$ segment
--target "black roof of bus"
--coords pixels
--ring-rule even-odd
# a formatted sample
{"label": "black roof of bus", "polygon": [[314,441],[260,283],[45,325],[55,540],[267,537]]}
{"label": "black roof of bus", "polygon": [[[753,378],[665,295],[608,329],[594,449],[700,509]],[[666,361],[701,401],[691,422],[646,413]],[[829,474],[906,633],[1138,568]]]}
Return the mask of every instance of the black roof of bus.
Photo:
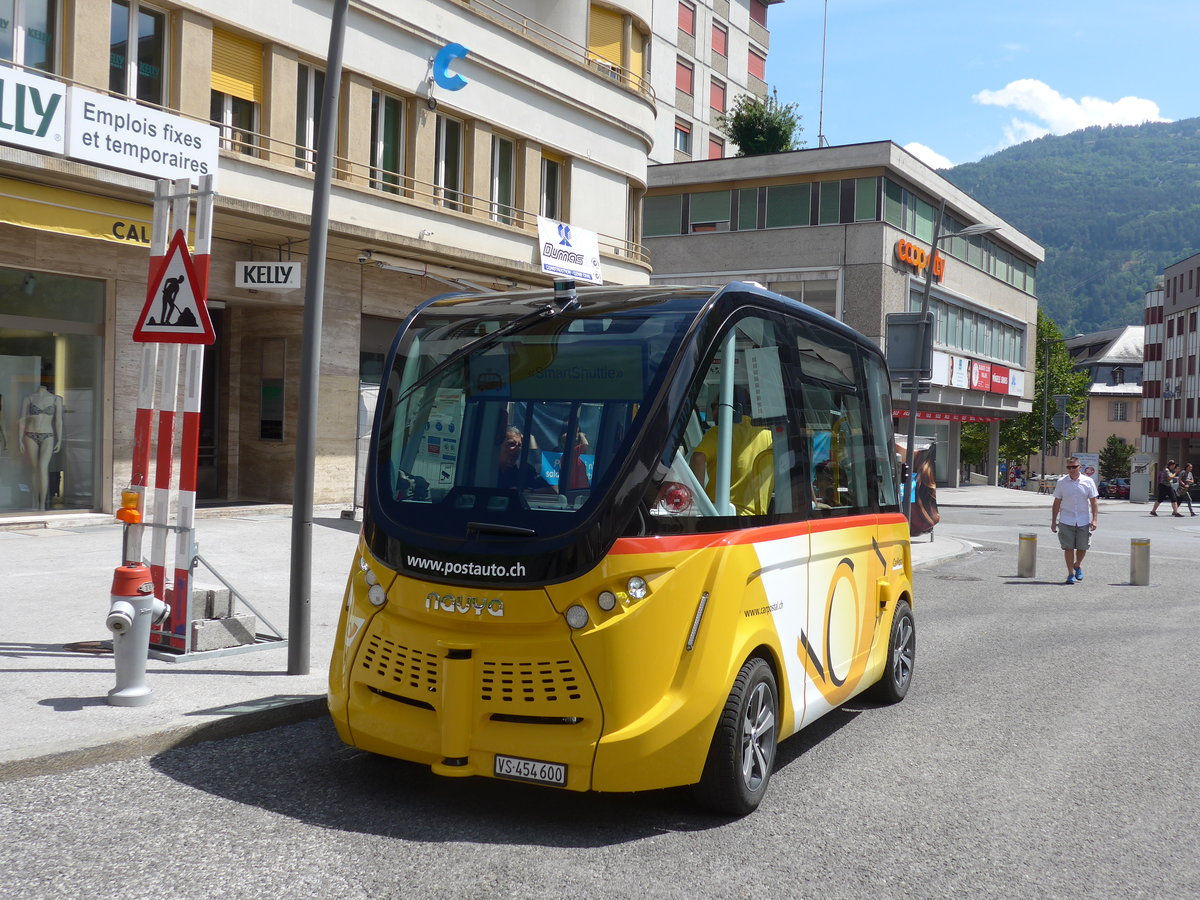
{"label": "black roof of bus", "polygon": [[[578,310],[588,314],[599,314],[639,308],[654,307],[667,311],[682,311],[683,306],[694,306],[697,299],[706,299],[704,303],[694,309],[697,319],[712,309],[721,319],[745,303],[747,294],[753,296],[756,304],[816,322],[854,342],[879,352],[877,345],[840,321],[807,304],[771,291],[755,283],[732,281],[723,286],[671,285],[605,286],[577,285]],[[447,294],[432,298],[415,310],[412,317],[428,312],[514,317],[526,314],[556,300],[552,288],[526,291],[483,294]]]}

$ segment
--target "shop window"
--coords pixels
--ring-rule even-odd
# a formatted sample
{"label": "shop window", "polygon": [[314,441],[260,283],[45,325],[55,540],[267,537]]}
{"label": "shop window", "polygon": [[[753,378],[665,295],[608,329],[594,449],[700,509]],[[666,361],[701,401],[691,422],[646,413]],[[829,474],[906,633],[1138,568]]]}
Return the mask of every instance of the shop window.
{"label": "shop window", "polygon": [[728,29],[724,24],[714,21],[712,24],[712,48],[714,53],[724,57],[728,57]]}
{"label": "shop window", "polygon": [[404,161],[404,102],[399,98],[375,90],[372,94],[371,171],[371,187],[397,195],[401,190]]}
{"label": "shop window", "polygon": [[691,128],[685,123],[676,121],[674,131],[674,149],[690,156],[691,152]]}
{"label": "shop window", "polygon": [[58,73],[57,46],[57,31],[59,19],[59,0],[0,0],[0,59],[10,60],[20,65],[50,73]]}
{"label": "shop window", "polygon": [[515,144],[513,140],[499,135],[493,135],[492,142],[491,200],[493,219],[504,224],[514,224],[516,215],[515,202],[516,165]]}
{"label": "shop window", "polygon": [[311,170],[315,167],[316,139],[320,126],[322,99],[324,91],[325,73],[317,68],[301,63],[297,68],[296,134],[295,138],[297,167]]}
{"label": "shop window", "polygon": [[434,165],[435,202],[449,209],[462,210],[464,180],[464,126],[461,121],[439,114],[436,119]]}
{"label": "shop window", "polygon": [[563,164],[561,160],[553,157],[544,155],[541,162],[540,214],[546,218],[561,220],[563,215]]}
{"label": "shop window", "polygon": [[211,106],[210,117],[220,130],[222,147],[246,154],[253,154],[257,152],[259,108],[264,96],[263,61],[263,49],[261,44],[221,30],[214,30],[212,48]]}
{"label": "shop window", "polygon": [[165,106],[167,83],[165,69],[167,57],[167,14],[137,0],[112,0],[110,28],[110,76],[109,89],[115,93],[160,106]]}
{"label": "shop window", "polygon": [[285,401],[284,392],[286,349],[285,338],[268,338],[262,340],[260,364],[260,397],[259,436],[260,440],[282,441],[284,436],[284,417]]}
{"label": "shop window", "polygon": [[104,411],[104,352],[105,282],[31,271],[0,268],[0,514],[58,509],[95,509],[101,506]]}

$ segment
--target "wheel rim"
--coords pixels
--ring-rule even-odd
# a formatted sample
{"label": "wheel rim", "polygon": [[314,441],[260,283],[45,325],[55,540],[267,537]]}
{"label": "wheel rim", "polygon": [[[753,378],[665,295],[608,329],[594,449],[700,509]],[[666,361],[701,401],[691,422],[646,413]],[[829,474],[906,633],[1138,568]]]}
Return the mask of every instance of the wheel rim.
{"label": "wheel rim", "polygon": [[912,674],[915,652],[915,634],[911,619],[906,615],[898,624],[892,662],[892,675],[896,686],[902,688],[907,684]]}
{"label": "wheel rim", "polygon": [[746,788],[753,792],[759,790],[769,776],[775,748],[775,714],[773,693],[764,681],[755,686],[746,706],[742,724],[742,775]]}

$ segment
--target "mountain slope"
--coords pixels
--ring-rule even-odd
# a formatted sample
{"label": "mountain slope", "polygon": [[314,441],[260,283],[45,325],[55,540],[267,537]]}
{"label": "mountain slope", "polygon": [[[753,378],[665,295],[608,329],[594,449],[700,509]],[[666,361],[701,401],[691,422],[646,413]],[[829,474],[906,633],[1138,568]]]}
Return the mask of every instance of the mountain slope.
{"label": "mountain slope", "polygon": [[1065,135],[1043,137],[940,173],[1045,247],[1047,260],[1038,269],[1038,296],[1043,308],[1067,335],[1142,322],[1144,295],[1165,267],[1191,255],[1200,248],[1200,117],[1171,123],[1149,123],[1138,126],[1095,127]]}

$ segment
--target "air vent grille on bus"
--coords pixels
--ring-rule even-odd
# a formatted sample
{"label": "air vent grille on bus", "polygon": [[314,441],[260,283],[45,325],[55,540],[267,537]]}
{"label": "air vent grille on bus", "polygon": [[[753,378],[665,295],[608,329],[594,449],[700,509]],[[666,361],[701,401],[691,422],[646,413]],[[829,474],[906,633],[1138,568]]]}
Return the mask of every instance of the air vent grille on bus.
{"label": "air vent grille on bus", "polygon": [[582,693],[579,680],[569,660],[529,662],[496,660],[481,662],[481,698],[484,702],[523,703],[582,699]]}
{"label": "air vent grille on bus", "polygon": [[384,679],[390,684],[425,693],[438,691],[439,662],[436,654],[407,647],[375,635],[371,635],[367,638],[361,657],[361,667]]}

